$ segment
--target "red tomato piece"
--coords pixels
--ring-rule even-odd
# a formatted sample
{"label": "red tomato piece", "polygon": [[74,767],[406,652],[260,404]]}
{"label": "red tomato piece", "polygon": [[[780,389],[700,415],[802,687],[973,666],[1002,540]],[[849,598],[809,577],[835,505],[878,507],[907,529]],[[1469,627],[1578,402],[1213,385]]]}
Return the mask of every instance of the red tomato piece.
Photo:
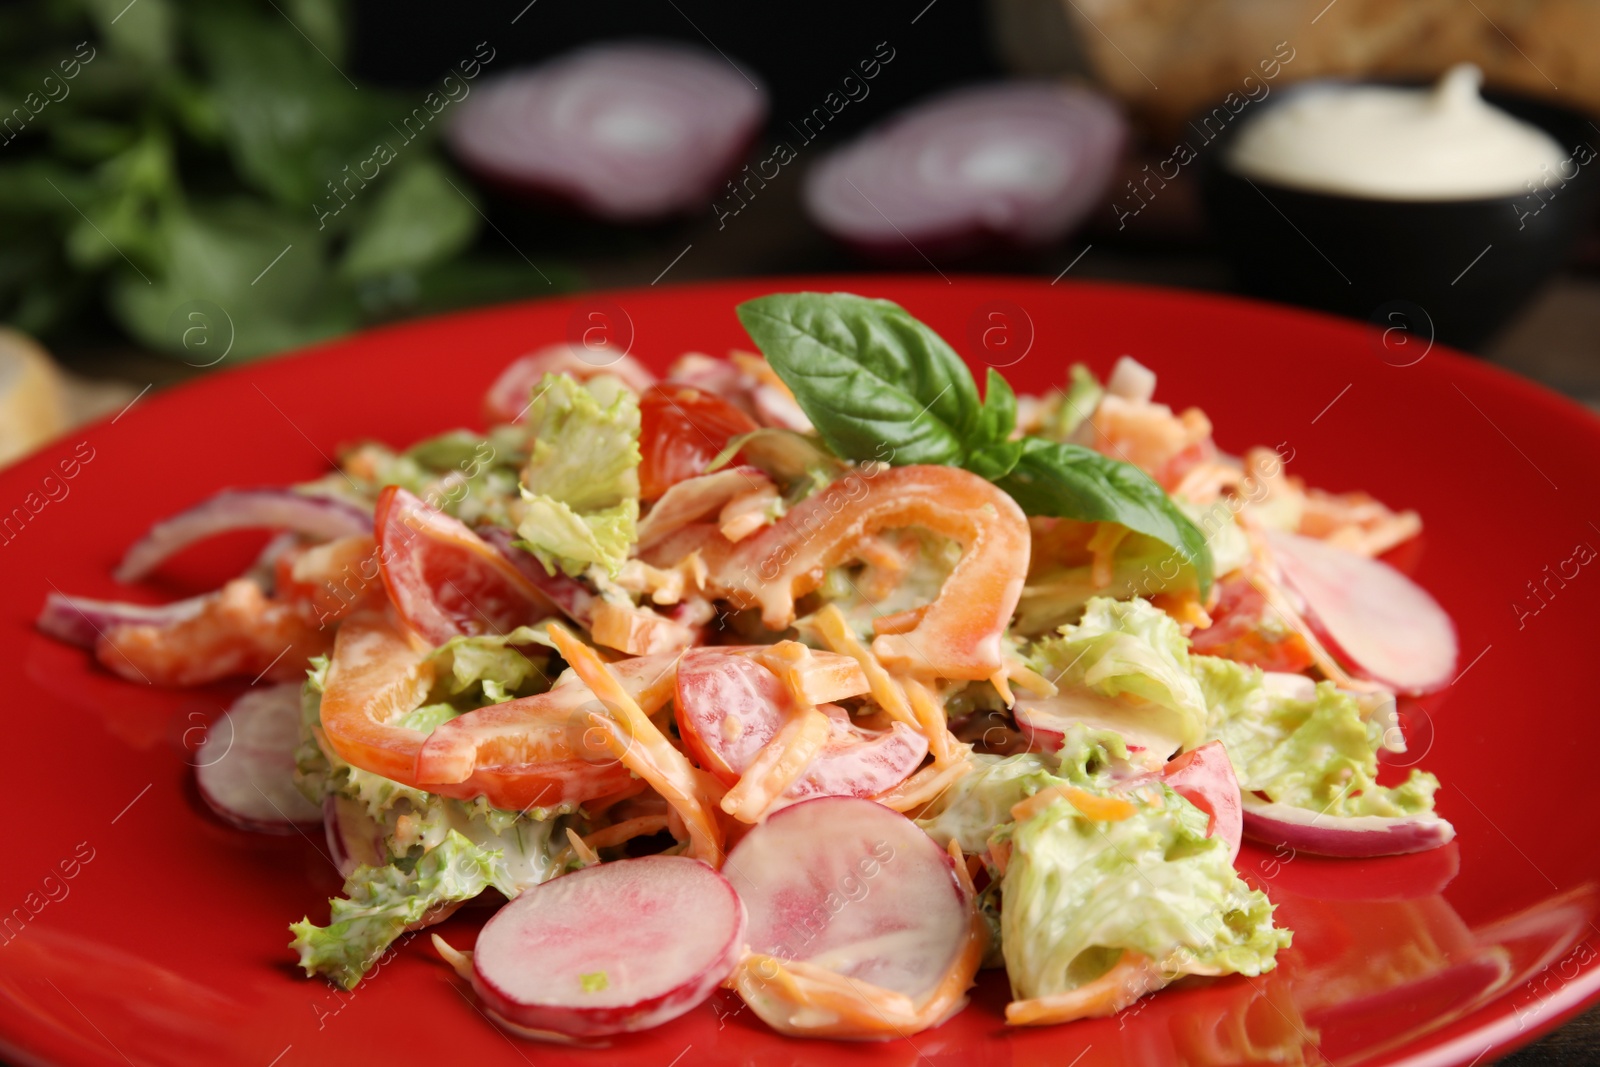
{"label": "red tomato piece", "polygon": [[640,443],[642,461],[639,470],[642,499],[654,500],[679,481],[701,474],[732,438],[759,428],[756,422],[746,413],[714,394],[686,385],[666,381],[648,388],[640,399],[641,432]]}

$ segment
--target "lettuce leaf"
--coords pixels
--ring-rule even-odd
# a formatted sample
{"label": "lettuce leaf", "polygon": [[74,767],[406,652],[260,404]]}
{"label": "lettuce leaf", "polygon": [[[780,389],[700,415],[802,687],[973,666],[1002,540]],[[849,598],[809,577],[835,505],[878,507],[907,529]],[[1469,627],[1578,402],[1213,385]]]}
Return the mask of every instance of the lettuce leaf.
{"label": "lettuce leaf", "polygon": [[[1172,547],[1159,539],[1132,531],[1118,545],[1113,555],[1110,583],[1097,586],[1091,565],[1049,567],[1030,577],[1018,607],[1013,631],[1022,635],[1041,635],[1060,625],[1079,620],[1088,602],[1098,596],[1117,600],[1198,589],[1194,568],[1184,565]],[[1230,559],[1217,563],[1217,574],[1225,573],[1222,568]]]}
{"label": "lettuce leaf", "polygon": [[344,883],[344,897],[332,899],[330,924],[322,928],[305,919],[289,927],[295,936],[289,947],[295,949],[308,976],[321,974],[344,989],[350,989],[407,928],[420,923],[441,906],[475,897],[492,884],[497,853],[478,847],[458,832],[451,831],[438,846],[413,860],[376,867],[359,866]]}
{"label": "lettuce leaf", "polygon": [[611,376],[600,376],[584,384],[564,375],[546,375],[535,392],[526,424],[533,445],[522,475],[522,516],[517,528],[523,543],[553,573],[556,566],[575,577],[594,563],[615,578],[636,536],[639,486],[638,480],[640,415],[636,397]]}
{"label": "lettuce leaf", "polygon": [[1205,741],[1208,711],[1204,693],[1191,673],[1187,641],[1173,618],[1143,599],[1120,601],[1098,596],[1088,601],[1079,624],[1060,627],[1059,636],[1037,642],[1031,652],[1043,673],[1063,689],[1081,688],[1118,701],[1140,717],[1141,725],[1171,738],[1177,748],[1188,751]]}
{"label": "lettuce leaf", "polygon": [[1168,788],[1122,794],[1139,808],[1131,817],[1115,822],[1093,822],[1062,798],[1010,831],[1011,855],[1002,883],[1001,941],[1014,998],[1033,998],[1066,992],[1099,978],[1128,949],[1152,958],[1165,978],[1186,974],[1259,974],[1274,967],[1276,951],[1290,942],[1290,932],[1272,927],[1273,906],[1262,892],[1250,889],[1234,872],[1226,843],[1206,836],[1208,817]]}
{"label": "lettuce leaf", "polygon": [[1223,741],[1244,791],[1263,793],[1273,801],[1334,816],[1409,816],[1431,811],[1439,781],[1431,774],[1415,769],[1401,786],[1387,788],[1376,783],[1382,726],[1378,719],[1364,719],[1357,699],[1326,681],[1318,684],[1311,700],[1296,699],[1267,687],[1261,669],[1218,657],[1194,656],[1191,662],[1210,710],[1208,738]]}

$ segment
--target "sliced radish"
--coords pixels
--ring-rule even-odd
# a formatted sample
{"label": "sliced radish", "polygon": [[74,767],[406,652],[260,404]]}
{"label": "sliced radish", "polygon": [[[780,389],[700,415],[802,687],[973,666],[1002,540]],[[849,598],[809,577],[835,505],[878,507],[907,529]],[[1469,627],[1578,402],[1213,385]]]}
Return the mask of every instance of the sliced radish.
{"label": "sliced radish", "polygon": [[737,168],[738,161],[766,118],[767,96],[747,72],[720,56],[680,45],[632,43],[592,46],[532,69],[513,72],[483,84],[461,108],[447,135],[459,161],[488,181],[509,190],[570,203],[608,221],[635,222],[706,209],[718,185]]}
{"label": "sliced radish", "polygon": [[773,484],[764,472],[754,467],[739,466],[724,468],[713,473],[694,476],[672,485],[656,500],[638,526],[637,539],[641,551],[684,527],[718,511],[735,498],[749,492],[772,488]]}
{"label": "sliced radish", "polygon": [[330,792],[323,800],[323,824],[331,857],[342,878],[348,878],[358,866],[381,866],[387,862],[387,847],[382,827],[370,816],[365,801]]}
{"label": "sliced radish", "polygon": [[635,359],[621,350],[605,345],[590,346],[559,344],[545,347],[515,360],[504,369],[485,395],[484,410],[486,421],[492,424],[521,421],[531,404],[535,390],[546,374],[568,374],[580,381],[607,374],[617,377],[635,393],[641,393],[657,382],[656,376]]}
{"label": "sliced radish", "polygon": [[1457,638],[1452,620],[1429,593],[1387,564],[1313,539],[1277,531],[1266,531],[1266,541],[1287,585],[1305,601],[1308,619],[1319,638],[1349,667],[1367,677],[1409,693],[1427,693],[1448,684],[1454,675],[1457,659]]}
{"label": "sliced radish", "polygon": [[1168,762],[1159,776],[1162,781],[1209,816],[1208,836],[1224,841],[1230,847],[1230,862],[1237,858],[1241,844],[1243,824],[1241,792],[1234,769],[1222,743],[1213,741],[1181,755]]}
{"label": "sliced radish", "polygon": [[1152,771],[1158,770],[1180,746],[1179,740],[1144,721],[1138,706],[1091,692],[1064,690],[1051,697],[1019,697],[1012,710],[1019,729],[1033,751],[1053,752],[1061,747],[1066,729],[1075,723],[1096,730],[1110,730],[1122,737],[1128,749],[1130,760]]}
{"label": "sliced radish", "polygon": [[127,551],[115,575],[124,582],[139,580],[186,546],[230,530],[271,528],[287,530],[328,541],[373,531],[372,515],[362,506],[337,498],[311,495],[280,487],[244,490],[226,490],[188,509],[158,523]]}
{"label": "sliced radish", "polygon": [[901,993],[915,1000],[933,992],[967,942],[973,903],[958,880],[951,857],[908,818],[870,800],[846,797],[822,797],[784,808],[750,830],[728,856],[724,869],[749,909],[749,948],[755,952],[817,965],[852,979]]}
{"label": "sliced radish", "polygon": [[667,1022],[701,1004],[731,972],[743,952],[747,923],[745,906],[726,878],[697,860],[674,856],[652,856],[600,864],[530,888],[504,907],[482,928],[472,955],[472,983],[481,998],[496,1013],[517,1026],[583,1038],[643,1030]]}
{"label": "sliced radish", "polygon": [[[674,713],[683,741],[699,765],[727,784],[733,785],[794,710],[793,696],[774,673],[738,649],[690,648],[679,663]],[[899,722],[887,731],[867,730],[855,725],[843,710],[828,704],[823,708],[832,721],[830,739],[799,778],[783,795],[788,801],[821,795],[872,796],[894,787],[915,771],[928,751],[927,739]]]}
{"label": "sliced radish", "polygon": [[1449,822],[1432,814],[1403,817],[1365,816],[1332,816],[1293,806],[1263,802],[1247,796],[1242,803],[1244,834],[1255,840],[1317,855],[1344,857],[1370,857],[1414,853],[1438,847],[1454,839],[1455,831]]}
{"label": "sliced radish", "polygon": [[808,214],[828,233],[870,254],[900,258],[914,246],[931,255],[967,253],[992,242],[1038,247],[1058,240],[1093,207],[1113,173],[1126,134],[1113,104],[1092,92],[1048,84],[1008,84],[959,90],[911,108],[822,159],[808,174],[803,193]]}
{"label": "sliced radish", "polygon": [[379,568],[389,597],[408,625],[426,640],[437,646],[456,636],[506,632],[520,625],[530,624],[552,614],[553,605],[505,556],[458,520],[430,506],[402,487],[389,486],[380,494],[375,512]]}
{"label": "sliced radish", "polygon": [[202,798],[222,818],[240,828],[268,832],[290,832],[301,826],[322,823],[323,809],[305,798],[295,786],[295,750],[300,742],[301,684],[288,683],[265,689],[249,691],[239,698],[222,717],[210,725],[195,755],[196,781]]}

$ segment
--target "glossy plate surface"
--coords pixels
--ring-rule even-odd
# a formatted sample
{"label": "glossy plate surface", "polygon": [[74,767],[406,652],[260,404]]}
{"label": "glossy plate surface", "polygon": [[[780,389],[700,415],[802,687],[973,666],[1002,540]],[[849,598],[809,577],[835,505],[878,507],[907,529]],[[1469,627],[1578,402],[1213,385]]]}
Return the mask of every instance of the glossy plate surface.
{"label": "glossy plate surface", "polygon": [[[508,307],[381,330],[153,396],[0,474],[0,512],[24,509],[0,540],[5,579],[0,653],[8,682],[3,757],[11,809],[0,886],[0,1059],[17,1064],[563,1064],[957,1064],[1473,1063],[1533,1037],[1574,1013],[1600,990],[1595,954],[1600,803],[1590,764],[1600,740],[1594,680],[1600,531],[1600,423],[1570,402],[1417,339],[1277,308],[1188,293],[992,279],[833,277],[648,289]],[[183,556],[137,592],[119,588],[109,575],[120,554],[150,523],[224,487],[284,483],[320,475],[339,444],[372,437],[400,445],[458,425],[476,426],[482,391],[511,358],[540,345],[596,329],[658,368],[683,351],[749,347],[732,311],[739,299],[797,287],[850,290],[897,300],[940,331],[976,365],[1000,365],[1019,391],[1045,391],[1078,359],[1103,374],[1126,352],[1159,372],[1158,400],[1206,410],[1225,449],[1281,445],[1292,472],[1330,490],[1366,489],[1393,506],[1420,510],[1427,532],[1393,559],[1436,595],[1457,621],[1462,651],[1458,681],[1408,710],[1414,757],[1443,780],[1438,809],[1459,828],[1457,843],[1431,854],[1377,861],[1328,861],[1246,844],[1239,867],[1270,894],[1296,941],[1270,976],[1203,981],[1150,998],[1114,1019],[1023,1032],[1003,1026],[1004,981],[988,973],[967,1010],[945,1026],[889,1045],[859,1046],[780,1039],[726,994],[668,1026],[590,1054],[521,1042],[493,1029],[423,937],[411,937],[352,994],[300,976],[287,949],[287,924],[308,913],[321,922],[338,884],[320,836],[257,837],[222,825],[196,796],[190,764],[207,728],[243,684],[171,692],[125,683],[30,627],[47,591],[152,600],[213,587],[239,568],[260,541],[240,536]],[[469,945],[486,912],[465,910],[440,929],[457,946]]]}

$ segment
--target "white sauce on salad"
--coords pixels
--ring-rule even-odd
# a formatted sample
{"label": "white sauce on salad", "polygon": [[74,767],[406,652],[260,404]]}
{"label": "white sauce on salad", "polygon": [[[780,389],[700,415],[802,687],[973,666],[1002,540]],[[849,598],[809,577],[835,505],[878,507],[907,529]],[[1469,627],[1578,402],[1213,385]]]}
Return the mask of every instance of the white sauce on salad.
{"label": "white sauce on salad", "polygon": [[1452,67],[1432,89],[1360,85],[1311,86],[1244,125],[1229,152],[1228,165],[1240,175],[1318,192],[1397,200],[1463,200],[1519,194],[1560,167],[1566,158],[1560,143],[1541,129],[1485,102],[1480,95],[1481,73],[1473,64]]}

